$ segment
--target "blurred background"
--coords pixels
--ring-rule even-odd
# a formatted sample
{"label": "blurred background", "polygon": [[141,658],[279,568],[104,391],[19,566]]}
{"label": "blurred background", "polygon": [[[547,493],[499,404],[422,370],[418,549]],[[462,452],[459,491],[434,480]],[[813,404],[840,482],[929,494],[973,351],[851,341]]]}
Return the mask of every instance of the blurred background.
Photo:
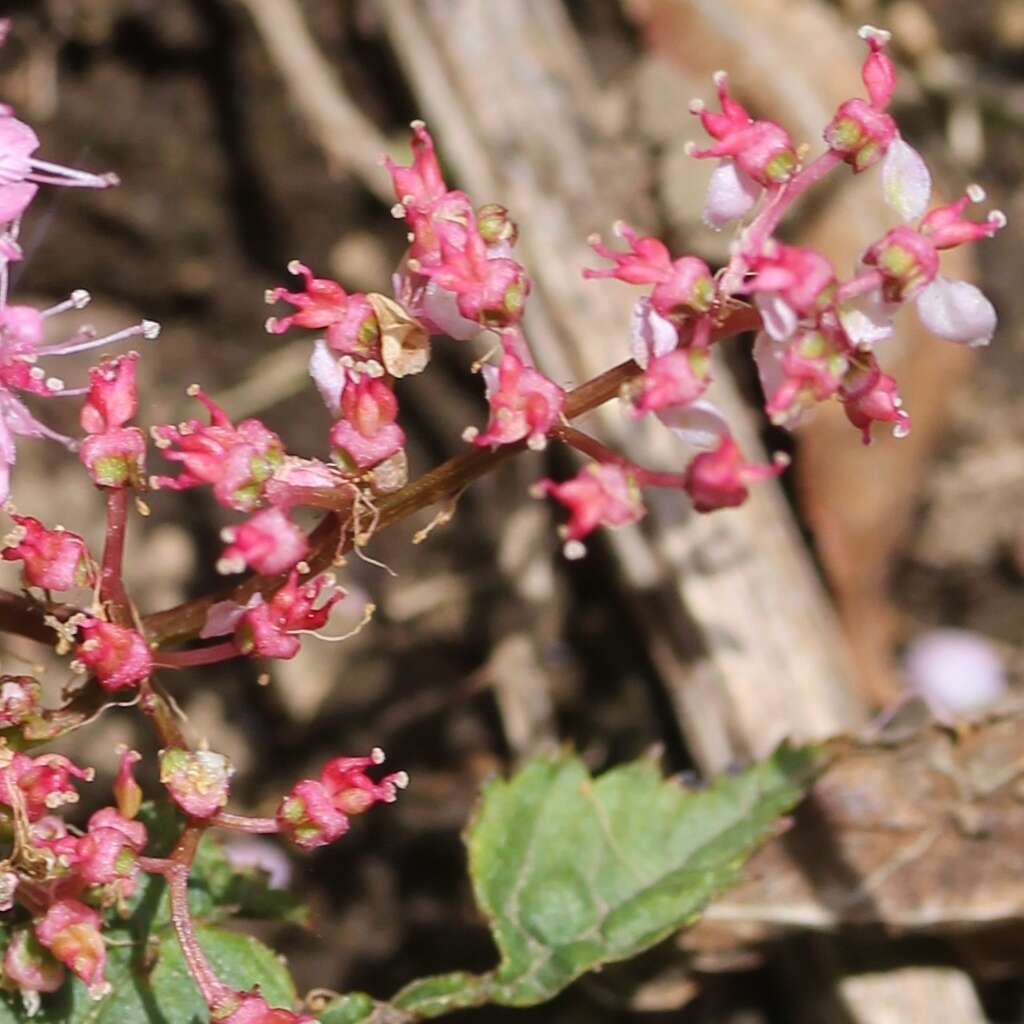
{"label": "blurred background", "polygon": [[[26,258],[15,274],[15,301],[48,304],[83,286],[95,297],[87,318],[104,329],[152,317],[165,328],[142,362],[143,427],[198,414],[183,392],[198,380],[236,417],[261,416],[297,454],[325,456],[329,419],[305,377],[309,339],[264,334],[264,289],[286,283],[292,257],[353,290],[385,291],[404,244],[377,155],[407,156],[407,122],[422,115],[436,137],[449,181],[479,202],[504,202],[521,228],[519,255],[535,278],[527,327],[545,371],[568,387],[624,359],[631,290],[617,283],[582,283],[587,235],[621,219],[720,265],[730,242],[700,224],[708,167],[686,158],[685,143],[700,136],[686,103],[710,92],[710,73],[727,66],[741,99],[813,147],[836,104],[860,92],[858,24],[888,27],[903,71],[895,108],[905,136],[924,152],[946,199],[977,179],[1011,223],[975,254],[951,254],[945,272],[978,281],[1000,310],[1001,329],[990,349],[973,354],[924,335],[908,311],[881,361],[900,381],[916,430],[901,443],[883,437],[867,451],[835,407],[793,437],[765,425],[746,339],[734,343],[717,370],[719,392],[751,457],[762,447],[791,451],[796,467],[740,510],[696,518],[674,497],[655,496],[644,524],[596,541],[579,564],[560,558],[553,512],[525,495],[532,479],[574,471],[566,453],[530,454],[465,493],[453,523],[412,544],[431,515],[386,532],[342,570],[352,625],[369,599],[379,606],[372,624],[344,645],[309,643],[295,660],[270,667],[243,662],[167,679],[195,734],[235,760],[239,806],[270,814],[282,790],[331,756],[381,746],[415,781],[398,805],[369,816],[338,846],[290,865],[315,909],[313,930],[262,926],[262,935],[287,954],[300,987],[364,988],[382,997],[420,973],[491,967],[494,957],[468,891],[459,836],[481,780],[530,754],[573,743],[596,770],[658,746],[669,769],[699,777],[761,756],[787,733],[803,739],[856,730],[907,691],[904,651],[936,628],[957,628],[994,656],[1013,693],[1021,672],[1024,611],[1024,425],[1019,223],[1024,219],[1024,0],[143,0],[24,0],[0,5],[15,27],[0,60],[0,96],[39,131],[44,159],[121,175],[122,187],[101,193],[49,190],[33,206],[22,232]],[[603,973],[536,1011],[476,1011],[466,1021],[770,1024],[793,1021],[1024,1020],[1024,973],[1015,959],[953,944],[944,931],[888,945],[889,924],[881,922],[826,950],[800,932],[738,949],[660,949],[637,964]],[[151,612],[212,589],[224,515],[204,493],[150,496],[151,516],[132,525],[129,584],[140,609]],[[461,431],[486,415],[470,345],[437,343],[431,370],[399,387],[413,476],[462,450]],[[875,172],[854,179],[844,171],[812,197],[786,230],[788,238],[821,247],[842,274],[891,223]],[[101,502],[75,461],[53,445],[21,443],[13,492],[19,511],[83,532],[98,551]],[[864,995],[822,996],[837,958],[945,969],[954,1016],[872,1016]],[[611,410],[592,418],[591,428],[650,464],[678,467],[681,452]],[[150,742],[113,714],[82,735],[88,760],[112,768],[115,744]],[[47,421],[74,434],[76,410],[52,402]],[[11,643],[7,671],[41,650]],[[60,373],[70,384],[85,376],[85,361]],[[975,661],[958,670],[969,688]]]}

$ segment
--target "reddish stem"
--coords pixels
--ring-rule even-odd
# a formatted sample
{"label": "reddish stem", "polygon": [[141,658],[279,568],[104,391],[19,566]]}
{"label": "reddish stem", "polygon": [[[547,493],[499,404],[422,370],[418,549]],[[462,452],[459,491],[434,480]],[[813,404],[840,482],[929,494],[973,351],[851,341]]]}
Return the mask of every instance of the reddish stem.
{"label": "reddish stem", "polygon": [[221,811],[208,820],[211,826],[217,827],[233,831],[251,834],[275,834],[279,832],[279,825],[275,818],[245,816],[229,812]]}
{"label": "reddish stem", "polygon": [[674,489],[681,489],[685,482],[685,475],[651,470],[639,465],[611,449],[590,435],[571,427],[560,425],[551,432],[551,437],[564,443],[598,462],[618,465],[631,472],[641,486],[647,486]]}
{"label": "reddish stem", "polygon": [[206,1004],[213,1010],[235,995],[234,991],[218,978],[202,950],[197,937],[188,902],[188,880],[190,868],[204,829],[201,824],[186,825],[170,859],[140,857],[137,862],[143,871],[162,875],[167,881],[172,924],[189,971]]}
{"label": "reddish stem", "polygon": [[866,271],[846,282],[838,288],[836,298],[839,303],[845,302],[881,287],[884,282],[884,277],[880,271],[872,269]]}
{"label": "reddish stem", "polygon": [[131,606],[123,582],[123,569],[128,501],[128,492],[126,488],[109,488],[106,492],[106,529],[104,550],[100,569],[99,592],[100,600],[108,606],[111,621],[123,626],[132,626]]}
{"label": "reddish stem", "polygon": [[186,650],[160,651],[153,660],[154,668],[182,669],[214,664],[230,660],[240,656],[241,652],[232,638],[215,644]]}

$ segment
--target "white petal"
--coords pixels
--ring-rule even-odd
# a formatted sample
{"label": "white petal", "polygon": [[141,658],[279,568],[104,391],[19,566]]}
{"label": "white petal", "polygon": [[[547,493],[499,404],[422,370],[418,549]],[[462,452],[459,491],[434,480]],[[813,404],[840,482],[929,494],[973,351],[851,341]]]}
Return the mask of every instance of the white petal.
{"label": "white petal", "polygon": [[951,280],[939,277],[919,293],[916,299],[918,314],[925,327],[931,332],[944,339],[972,347],[989,345],[997,325],[997,314],[991,303],[979,289],[968,282]]}
{"label": "white petal", "polygon": [[781,298],[777,295],[772,293],[756,293],[754,303],[761,315],[765,330],[776,341],[782,342],[788,340],[796,330],[798,318],[794,310]]}
{"label": "white petal", "polygon": [[765,400],[769,401],[778,391],[784,381],[783,359],[786,347],[777,343],[764,331],[760,331],[756,337],[752,352]]}
{"label": "white petal", "polygon": [[653,310],[650,299],[645,297],[638,300],[634,306],[631,317],[629,347],[632,356],[640,367],[646,369],[651,358],[663,356],[676,349],[679,341],[676,328],[672,323]]}
{"label": "white petal", "polygon": [[340,414],[340,400],[345,381],[345,372],[322,338],[314,342],[314,349],[309,362],[309,372],[329,411],[337,418]]}
{"label": "white petal", "polygon": [[485,397],[489,402],[497,391],[500,383],[500,371],[498,367],[490,363],[482,363],[480,370],[485,386]]}
{"label": "white petal", "polygon": [[850,340],[856,345],[871,347],[882,341],[887,340],[893,333],[893,322],[899,305],[885,302],[880,291],[876,289],[842,304],[839,309],[839,319]]}
{"label": "white petal", "polygon": [[683,441],[691,447],[703,450],[710,450],[715,448],[722,437],[728,435],[730,431],[725,417],[715,405],[705,400],[698,400],[686,406],[672,407],[658,411],[656,415],[659,420]]}
{"label": "white petal", "polygon": [[199,634],[200,638],[208,638],[225,635],[233,631],[238,621],[247,607],[233,601],[227,600],[213,604],[209,609],[203,626]]}
{"label": "white petal", "polygon": [[896,138],[890,145],[882,166],[882,182],[885,201],[907,222],[921,217],[927,208],[931,191],[931,177],[924,160],[916,150],[900,138]]}
{"label": "white petal", "polygon": [[761,193],[761,187],[731,160],[722,160],[710,177],[703,215],[704,222],[713,229],[719,230],[732,221],[742,217],[753,207]]}
{"label": "white petal", "polygon": [[462,316],[458,309],[456,295],[439,287],[433,280],[424,287],[422,299],[422,312],[424,317],[442,333],[455,340],[471,340],[481,333],[482,329],[480,325]]}

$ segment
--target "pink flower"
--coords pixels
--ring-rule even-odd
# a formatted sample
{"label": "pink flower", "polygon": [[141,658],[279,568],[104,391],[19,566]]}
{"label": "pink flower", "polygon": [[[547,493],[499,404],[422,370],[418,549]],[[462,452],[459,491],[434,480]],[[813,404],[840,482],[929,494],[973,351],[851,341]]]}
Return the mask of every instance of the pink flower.
{"label": "pink flower", "polygon": [[403,167],[386,157],[383,162],[391,177],[397,201],[403,206],[421,213],[428,213],[448,192],[437,158],[433,140],[422,121],[414,121],[411,125],[412,132],[411,147],[413,159],[411,166]]}
{"label": "pink flower", "polygon": [[[246,607],[235,606],[237,612],[230,610],[219,625],[234,628],[236,641],[241,652],[259,657],[290,659],[298,652],[301,643],[295,633],[314,632],[325,625],[335,604],[345,595],[336,589],[321,606],[316,604],[325,588],[332,586],[331,578],[320,576],[300,586],[297,572],[293,570],[285,584],[267,601],[259,594],[253,596]],[[203,635],[216,635],[204,629]]]}
{"label": "pink flower", "polygon": [[908,227],[897,227],[888,232],[868,249],[863,258],[864,264],[877,268],[883,278],[882,291],[883,297],[890,302],[901,302],[911,298],[936,277],[939,267],[938,253],[933,243],[922,234]]}
{"label": "pink flower", "polygon": [[753,294],[767,331],[776,341],[784,341],[792,335],[801,319],[809,318],[813,321],[831,304],[836,292],[835,274],[829,261],[813,250],[773,243],[758,256],[749,261],[754,277],[744,284],[741,290]]}
{"label": "pink flower", "polygon": [[541,449],[546,445],[548,433],[557,422],[564,405],[565,393],[561,388],[534,368],[527,366],[511,351],[504,351],[499,368],[487,365],[482,368],[490,411],[490,418],[487,430],[481,433],[470,427],[463,436],[479,447],[496,447],[525,440],[532,449]]}
{"label": "pink flower", "polygon": [[26,584],[56,591],[64,591],[79,586],[92,586],[95,581],[95,570],[83,539],[78,535],[60,528],[48,530],[37,520],[31,517],[11,514],[16,527],[4,540],[5,546],[0,555],[6,561],[20,560],[24,562],[23,577]]}
{"label": "pink flower", "polygon": [[303,276],[304,282],[303,292],[290,292],[280,287],[266,291],[266,302],[285,301],[296,307],[297,312],[284,318],[270,317],[266,323],[267,332],[280,335],[293,326],[315,329],[326,329],[326,340],[329,347],[338,354],[349,354],[362,359],[380,359],[380,330],[374,310],[364,294],[358,293],[349,294],[335,281],[314,277],[310,269],[296,259],[287,265],[290,273]]}
{"label": "pink flower", "polygon": [[934,209],[922,218],[919,231],[921,235],[930,240],[937,250],[954,248],[964,244],[990,238],[1006,224],[1006,217],[999,211],[991,211],[985,221],[977,222],[966,219],[962,215],[969,203],[979,203],[985,200],[985,191],[976,185],[971,185],[963,197],[951,203]]}
{"label": "pink flower", "polygon": [[277,820],[281,834],[302,850],[310,850],[334,842],[349,830],[349,817],[335,806],[321,782],[307,778],[296,784],[282,802],[277,811]]}
{"label": "pink flower", "polygon": [[471,219],[457,243],[444,235],[439,238],[440,260],[430,264],[412,259],[407,261],[407,268],[434,281],[440,288],[455,294],[458,312],[463,318],[486,327],[498,330],[514,326],[521,318],[530,287],[530,280],[521,264],[512,259],[492,254]]}
{"label": "pink flower", "polygon": [[841,153],[857,174],[878,161],[898,137],[898,131],[892,118],[884,112],[889,105],[896,83],[895,65],[884,51],[890,37],[888,32],[865,26],[858,33],[868,46],[868,54],[862,66],[862,78],[869,98],[868,102],[856,99],[843,103],[825,132],[825,140],[832,150]]}
{"label": "pink flower", "polygon": [[210,818],[227,804],[229,796],[229,782],[235,770],[224,755],[207,750],[191,751],[173,747],[160,753],[160,781],[165,785],[172,800],[187,815],[199,819]]}
{"label": "pink flower", "polygon": [[95,812],[90,819],[87,833],[78,842],[75,872],[78,879],[89,886],[109,886],[115,898],[119,901],[126,899],[132,895],[139,872],[136,856],[145,846],[147,835],[145,827],[142,823],[125,819],[112,806]]}
{"label": "pink flower", "polygon": [[650,412],[658,412],[690,405],[702,395],[710,383],[710,361],[706,351],[678,349],[665,355],[652,359],[641,377],[625,391],[624,397],[630,402],[633,416],[638,417]]}
{"label": "pink flower", "polygon": [[547,479],[539,481],[535,486],[537,496],[548,494],[570,511],[569,522],[559,531],[566,542],[564,549],[565,556],[573,559],[581,557],[586,551],[581,541],[600,526],[618,527],[637,522],[645,513],[638,485],[633,473],[613,463],[589,463],[571,480],[561,483]]}
{"label": "pink flower", "polygon": [[699,117],[705,130],[717,142],[711,148],[691,154],[697,158],[725,158],[734,160],[739,168],[752,179],[765,187],[784,183],[792,177],[798,162],[795,150],[788,134],[781,126],[769,121],[755,121],[729,93],[727,75],[722,71],[713,76],[721,108],[719,113],[710,112],[701,105],[690,108]]}
{"label": "pink flower", "polygon": [[798,422],[803,412],[838,392],[849,365],[848,352],[841,333],[810,330],[799,333],[789,341],[781,344],[764,333],[759,334],[754,347],[754,355],[767,401],[764,409],[775,424],[791,426]]}
{"label": "pink flower", "polygon": [[256,513],[243,523],[225,528],[220,535],[228,544],[216,565],[220,573],[242,572],[247,567],[259,573],[273,575],[292,568],[309,553],[309,546],[305,535],[280,508],[273,507]]}
{"label": "pink flower", "polygon": [[715,450],[698,454],[686,469],[684,488],[691,498],[695,511],[702,513],[740,505],[748,498],[748,484],[777,476],[781,473],[788,460],[778,460],[772,465],[754,465],[745,462],[734,440],[728,436],[724,436]]}
{"label": "pink flower", "polygon": [[177,478],[162,476],[150,478],[152,487],[183,490],[211,484],[215,498],[224,506],[246,512],[254,510],[262,502],[265,486],[284,463],[285,453],[281,440],[258,420],[248,419],[235,426],[221,409],[198,388],[191,388],[190,393],[207,408],[210,418],[209,426],[194,419],[179,427],[163,426],[154,427],[152,433],[165,458],[181,463],[184,468]]}
{"label": "pink flower", "polygon": [[[412,236],[408,257],[419,265],[431,265],[442,262],[441,240],[458,249],[464,249],[468,227],[473,217],[472,205],[464,193],[448,189],[443,179],[433,141],[422,120],[411,123],[413,163],[408,167],[400,167],[387,157],[384,162],[391,176],[398,203],[392,213],[406,220]],[[487,243],[493,243],[495,234],[492,210],[486,206],[481,212],[486,218]],[[514,239],[506,238],[500,240],[509,243]]]}
{"label": "pink flower", "polygon": [[823,135],[830,149],[843,155],[845,161],[851,165],[855,173],[866,170],[881,159],[899,134],[894,118],[860,99],[851,99],[841,105]]}
{"label": "pink flower", "polygon": [[89,618],[79,623],[78,629],[83,639],[75,651],[76,660],[85,669],[92,673],[103,688],[109,692],[135,686],[150,675],[152,668],[152,655],[144,638],[136,630],[93,618]]}
{"label": "pink flower", "polygon": [[409,785],[406,772],[389,773],[376,783],[367,773],[367,769],[384,763],[384,753],[377,747],[368,758],[337,758],[324,765],[319,780],[307,779],[300,781],[282,801],[276,815],[281,833],[302,849],[311,849],[333,842],[348,831],[350,816],[364,813],[378,803],[390,803],[396,800],[399,791]]}
{"label": "pink flower", "polygon": [[847,417],[854,426],[861,430],[863,443],[867,446],[871,441],[871,427],[874,422],[892,423],[894,437],[904,437],[910,432],[910,416],[903,408],[895,379],[882,372],[873,358],[866,364],[860,364],[847,374],[839,393]]}
{"label": "pink flower", "polygon": [[356,379],[348,378],[341,395],[341,417],[331,429],[332,450],[339,462],[351,469],[368,469],[397,453],[405,445],[405,433],[395,421],[398,413],[398,404],[393,392],[383,380],[361,375]]}
{"label": "pink flower", "polygon": [[100,916],[96,911],[73,899],[64,899],[53,903],[42,918],[35,923],[35,933],[40,943],[85,983],[94,999],[103,996],[109,989],[104,977],[106,962],[106,948],[100,931],[102,923]]}
{"label": "pink flower", "polygon": [[65,756],[56,754],[45,754],[34,757],[19,753],[13,755],[7,765],[0,769],[0,803],[12,808],[16,800],[22,802],[29,821],[37,821],[45,816],[47,812],[78,801],[78,794],[71,779],[91,781],[94,775],[93,769],[81,769]]}
{"label": "pink flower", "polygon": [[659,316],[671,319],[707,312],[711,307],[715,294],[714,283],[708,265],[696,257],[688,256],[672,260],[668,250],[662,242],[652,237],[641,237],[627,224],[619,221],[615,228],[617,234],[626,241],[629,249],[622,253],[609,248],[595,234],[588,242],[597,254],[613,262],[614,266],[606,269],[584,269],[583,276],[588,279],[613,278],[632,284],[654,284],[650,299],[651,307]]}

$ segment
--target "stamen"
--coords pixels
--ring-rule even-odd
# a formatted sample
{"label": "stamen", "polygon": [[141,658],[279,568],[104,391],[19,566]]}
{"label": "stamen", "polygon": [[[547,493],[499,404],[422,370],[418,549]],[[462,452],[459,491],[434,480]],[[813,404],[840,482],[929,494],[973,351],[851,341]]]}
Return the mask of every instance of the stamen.
{"label": "stamen", "polygon": [[111,172],[97,174],[81,171],[33,158],[30,161],[32,172],[27,179],[36,183],[78,187],[105,188],[118,185],[120,181],[119,177]]}
{"label": "stamen", "polygon": [[71,292],[69,298],[41,312],[39,316],[46,318],[57,315],[71,309],[82,309],[90,303],[91,297],[90,293],[84,289],[77,289]]}
{"label": "stamen", "polygon": [[[150,339],[154,338],[159,334],[160,326],[153,321],[144,320],[137,324],[106,336],[98,338],[92,336],[92,330],[88,329],[87,340],[77,341],[73,338],[67,342],[38,348],[37,353],[41,355],[66,355],[109,345],[134,337],[140,336]],[[81,337],[86,334],[86,328],[77,335]]]}

